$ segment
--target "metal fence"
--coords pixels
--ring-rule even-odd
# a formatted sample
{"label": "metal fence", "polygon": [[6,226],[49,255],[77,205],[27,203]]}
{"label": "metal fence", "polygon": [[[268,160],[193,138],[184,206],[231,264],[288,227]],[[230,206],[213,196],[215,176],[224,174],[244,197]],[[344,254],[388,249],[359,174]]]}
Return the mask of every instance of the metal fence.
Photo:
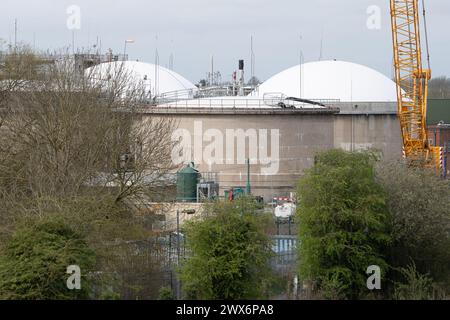
{"label": "metal fence", "polygon": [[296,267],[297,263],[297,236],[293,235],[277,235],[272,237],[273,243],[272,250],[274,251],[275,255],[272,261],[272,266],[275,271],[283,275],[290,272],[294,271]]}
{"label": "metal fence", "polygon": [[[116,243],[111,243],[112,249],[116,251],[120,261],[119,266],[119,270],[115,273],[123,280],[121,286],[117,289],[123,299],[157,299],[159,287],[170,287],[177,297],[181,297],[181,285],[178,279],[176,271],[182,260],[189,258],[189,250],[186,244],[186,237],[182,234],[174,233],[163,235],[140,241],[131,241]],[[275,272],[281,275],[292,273],[295,269],[297,257],[297,237],[294,235],[277,235],[272,237],[272,250],[274,253],[271,264]],[[103,276],[107,273],[101,273]],[[113,248],[117,246],[117,250]]]}
{"label": "metal fence", "polygon": [[[271,236],[272,242],[272,250],[274,254],[271,264],[276,272],[283,272],[295,269],[297,261],[297,242],[298,244],[297,236],[293,235],[277,235]],[[163,262],[162,265],[167,272],[175,269],[183,259],[188,258],[189,254],[186,245],[186,239],[184,235],[180,235],[179,241],[176,233],[174,233],[157,239],[162,250],[158,254],[158,259]]]}
{"label": "metal fence", "polygon": [[288,264],[295,261],[296,259],[297,241],[297,237],[292,235],[278,235],[272,237],[274,243],[272,249],[276,253],[277,261],[282,264]]}
{"label": "metal fence", "polygon": [[[186,238],[181,233],[179,238],[175,232],[164,237],[159,237],[151,241],[156,241],[161,249],[154,253],[156,258],[164,263],[161,264],[169,269],[181,261],[189,256],[186,244]],[[272,236],[272,250],[275,255],[275,260],[277,264],[286,265],[295,263],[297,258],[297,235],[276,235]]]}

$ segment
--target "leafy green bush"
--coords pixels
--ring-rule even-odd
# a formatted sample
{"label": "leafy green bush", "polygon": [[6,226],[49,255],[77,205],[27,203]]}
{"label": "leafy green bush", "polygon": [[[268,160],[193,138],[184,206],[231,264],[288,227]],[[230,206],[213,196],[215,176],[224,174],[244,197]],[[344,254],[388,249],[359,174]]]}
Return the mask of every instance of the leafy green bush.
{"label": "leafy green bush", "polygon": [[300,226],[299,231],[300,244],[299,249],[299,272],[302,280],[313,281],[317,289],[322,292],[326,298],[348,298],[352,299],[364,297],[369,293],[366,284],[367,277],[366,270],[369,265],[378,265],[384,274],[388,267],[383,254],[390,240],[388,225],[389,215],[386,207],[384,190],[375,180],[374,164],[377,158],[371,153],[352,153],[339,150],[332,150],[317,155],[315,164],[299,182],[298,192],[299,202],[297,217]]}
{"label": "leafy green bush", "polygon": [[[85,299],[89,297],[91,285],[87,275],[96,260],[93,252],[88,246],[82,236],[60,221],[45,221],[16,231],[1,253],[0,258],[0,299]],[[78,265],[81,270],[81,290],[68,290],[67,285],[67,280],[70,275],[66,272],[68,265]]]}
{"label": "leafy green bush", "polygon": [[172,287],[162,287],[159,291],[159,295],[158,300],[176,300],[175,294],[174,293],[171,288]]}
{"label": "leafy green bush", "polygon": [[396,282],[395,284],[394,299],[399,300],[428,300],[432,298],[432,294],[433,288],[432,289],[433,280],[427,275],[420,274],[417,270],[415,264],[413,263],[404,268],[399,268],[399,271],[404,278],[404,282]]}
{"label": "leafy green bush", "polygon": [[272,255],[271,243],[264,231],[264,225],[255,213],[255,202],[245,198],[232,202],[219,202],[211,204],[207,209],[207,217],[201,220],[188,223],[185,231],[189,254],[180,271],[183,291],[188,299],[226,299],[228,300],[268,298],[272,277],[270,265],[270,259]]}
{"label": "leafy green bush", "polygon": [[390,276],[394,282],[402,278],[402,274],[394,271],[398,268],[406,268],[412,261],[420,274],[428,274],[436,281],[450,285],[450,187],[447,180],[440,179],[434,171],[421,168],[409,167],[402,163],[380,163],[377,172],[377,177],[386,191],[388,208],[391,216],[392,244],[389,251],[389,262],[394,269]]}

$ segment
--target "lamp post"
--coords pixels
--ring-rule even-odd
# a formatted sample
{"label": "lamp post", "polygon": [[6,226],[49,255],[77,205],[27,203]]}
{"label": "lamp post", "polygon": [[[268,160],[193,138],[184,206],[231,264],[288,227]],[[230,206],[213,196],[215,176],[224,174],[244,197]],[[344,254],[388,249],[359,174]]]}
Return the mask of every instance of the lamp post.
{"label": "lamp post", "polygon": [[[177,242],[177,265],[179,268],[180,264],[181,250],[180,244],[181,245],[180,223],[180,211],[178,208],[177,210],[176,224]],[[181,281],[178,277],[177,282],[176,293],[177,299],[180,299],[182,294],[181,291]],[[186,219],[186,215],[190,215],[195,214],[197,210],[193,209],[183,209],[181,213],[185,214],[184,218]],[[184,235],[184,247],[183,249],[184,253],[183,257],[185,257],[186,244],[185,243],[186,239]]]}
{"label": "lamp post", "polygon": [[250,178],[251,180],[250,175],[250,158],[248,158],[246,162],[247,162],[247,177],[246,192],[248,196],[251,194],[251,185]]}

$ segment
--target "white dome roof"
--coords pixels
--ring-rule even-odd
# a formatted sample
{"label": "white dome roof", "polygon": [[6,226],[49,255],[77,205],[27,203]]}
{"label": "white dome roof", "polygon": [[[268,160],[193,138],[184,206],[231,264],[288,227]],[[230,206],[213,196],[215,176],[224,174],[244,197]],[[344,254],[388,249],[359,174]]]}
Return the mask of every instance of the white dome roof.
{"label": "white dome roof", "polygon": [[259,86],[252,95],[262,96],[273,93],[282,93],[287,96],[298,97],[306,99],[336,99],[342,102],[393,102],[397,100],[396,88],[396,84],[387,77],[379,72],[365,66],[353,63],[338,61],[321,61],[307,63],[289,68],[270,78]]}
{"label": "white dome roof", "polygon": [[105,78],[110,74],[114,73],[122,67],[125,74],[128,74],[134,78],[137,82],[141,81],[145,86],[147,91],[151,91],[151,97],[164,95],[169,93],[171,94],[176,92],[178,98],[188,98],[192,95],[187,92],[197,90],[196,86],[192,83],[177,73],[163,67],[148,63],[133,61],[103,63],[86,70],[87,73],[94,71],[94,78],[98,77]]}

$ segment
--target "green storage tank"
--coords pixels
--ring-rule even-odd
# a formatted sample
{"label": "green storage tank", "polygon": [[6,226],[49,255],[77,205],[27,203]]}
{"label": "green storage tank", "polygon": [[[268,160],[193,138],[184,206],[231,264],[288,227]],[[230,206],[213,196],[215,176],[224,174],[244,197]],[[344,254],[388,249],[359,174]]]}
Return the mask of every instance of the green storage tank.
{"label": "green storage tank", "polygon": [[186,202],[197,202],[197,184],[200,176],[199,171],[194,168],[194,163],[190,164],[177,172],[177,201]]}

